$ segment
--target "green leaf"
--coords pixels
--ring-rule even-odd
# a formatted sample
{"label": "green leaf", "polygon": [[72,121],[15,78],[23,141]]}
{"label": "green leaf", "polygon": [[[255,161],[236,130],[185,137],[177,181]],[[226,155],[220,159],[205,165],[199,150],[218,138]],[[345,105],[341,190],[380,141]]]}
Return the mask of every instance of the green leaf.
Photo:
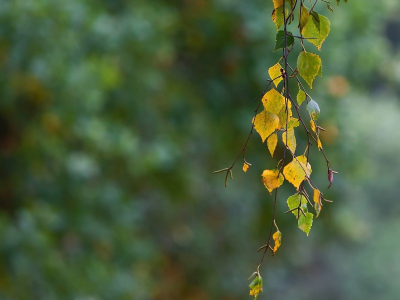
{"label": "green leaf", "polygon": [[303,34],[307,39],[308,37],[307,41],[315,45],[318,49],[320,52],[322,44],[325,40],[329,34],[330,30],[330,22],[328,18],[324,16],[320,15],[319,16],[319,26],[317,26],[314,17],[309,19],[309,20],[303,30]]}
{"label": "green leaf", "polygon": [[298,58],[297,63],[297,67],[302,78],[304,78],[311,88],[312,88],[312,83],[316,76],[318,74],[322,64],[319,56],[315,54],[307,52],[301,52]]}
{"label": "green leaf", "polygon": [[302,91],[304,90],[299,89],[299,91],[297,95],[297,101],[299,106],[304,102],[306,98],[306,94]]}
{"label": "green leaf", "polygon": [[320,114],[320,109],[317,103],[313,100],[312,100],[308,103],[307,108],[307,109],[312,119],[316,121],[318,118]]}
{"label": "green leaf", "polygon": [[[285,31],[278,31],[277,35],[276,33],[276,38],[275,47],[274,51],[285,47]],[[286,44],[287,42],[287,47],[292,46],[290,45],[294,44],[294,37],[290,35],[287,35]],[[288,34],[293,34],[290,32],[288,32]]]}
{"label": "green leaf", "polygon": [[298,227],[308,235],[312,226],[313,220],[313,214],[305,211],[306,215],[306,218],[301,212],[298,222]]}
{"label": "green leaf", "polygon": [[[272,20],[275,24],[277,30],[284,24],[283,11],[283,5],[274,9],[271,16]],[[285,9],[285,15],[287,16],[289,15],[289,11],[286,7]]]}
{"label": "green leaf", "polygon": [[[299,205],[301,200],[301,204],[307,204],[307,200],[306,199],[303,195],[299,194],[296,194],[291,196],[287,199],[287,203],[290,211],[291,210],[297,208]],[[296,210],[292,211],[292,212],[296,217],[297,219],[298,215],[298,211]]]}

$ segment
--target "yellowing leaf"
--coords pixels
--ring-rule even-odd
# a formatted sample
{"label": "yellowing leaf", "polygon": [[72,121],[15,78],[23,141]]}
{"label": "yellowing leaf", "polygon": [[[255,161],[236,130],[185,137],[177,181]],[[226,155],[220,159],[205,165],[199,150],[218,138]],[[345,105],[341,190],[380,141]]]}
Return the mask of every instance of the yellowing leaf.
{"label": "yellowing leaf", "polygon": [[265,109],[269,112],[274,114],[278,114],[281,109],[285,104],[285,98],[278,92],[274,89],[269,90],[264,96],[262,100]]}
{"label": "yellowing leaf", "polygon": [[306,98],[306,95],[300,88],[299,91],[297,95],[297,101],[299,106],[304,102]]}
{"label": "yellowing leaf", "polygon": [[309,233],[312,226],[313,220],[313,214],[305,211],[306,217],[301,213],[298,221],[298,227],[303,231],[307,233],[307,237]]}
{"label": "yellowing leaf", "polygon": [[309,85],[312,89],[312,83],[319,71],[322,65],[321,60],[319,56],[315,54],[306,52],[301,52],[298,58],[297,63],[297,67],[301,76]]}
{"label": "yellowing leaf", "polygon": [[258,295],[259,294],[263,292],[263,281],[261,277],[262,276],[257,275],[254,279],[249,286],[250,288],[250,294],[251,296],[255,296],[255,300],[257,299]]}
{"label": "yellowing leaf", "polygon": [[[284,24],[283,11],[283,5],[280,6],[274,9],[271,16],[272,20],[275,24],[277,31],[279,31],[279,28]],[[289,11],[286,7],[285,9],[285,15],[288,16],[289,12]]]}
{"label": "yellowing leaf", "polygon": [[287,116],[289,116],[289,120],[292,115],[291,106],[292,106],[290,101],[288,101],[288,111],[286,111],[286,106],[284,105],[281,109],[278,114],[279,121],[278,125],[276,129],[279,130],[282,128],[284,128],[286,131],[286,124]]}
{"label": "yellowing leaf", "polygon": [[318,217],[320,213],[322,207],[321,204],[321,194],[319,190],[318,189],[314,189],[314,193],[313,198],[315,205],[314,205],[316,212],[316,217]]}
{"label": "yellowing leaf", "polygon": [[284,4],[284,0],[273,0],[275,10],[277,7],[283,6],[282,5]]}
{"label": "yellowing leaf", "polygon": [[288,129],[291,128],[298,127],[299,125],[299,119],[291,117],[289,117],[288,128]]}
{"label": "yellowing leaf", "polygon": [[280,171],[276,169],[274,170],[264,170],[263,174],[262,175],[262,180],[265,186],[268,190],[270,193],[276,188],[277,188],[283,184],[284,179],[283,175],[279,172]]}
{"label": "yellowing leaf", "polygon": [[308,10],[305,6],[301,5],[299,11],[299,19],[300,31],[302,31],[306,25],[309,19],[309,14]]}
{"label": "yellowing leaf", "polygon": [[304,156],[300,156],[296,158],[294,158],[292,162],[285,166],[283,173],[286,179],[287,180],[295,186],[297,191],[302,181],[303,182],[306,178],[307,175],[309,177],[312,171],[311,166],[308,162],[307,164],[307,158]]}
{"label": "yellowing leaf", "polygon": [[279,118],[275,115],[265,110],[259,114],[255,118],[254,123],[254,127],[255,129],[261,136],[263,143],[267,137],[276,130],[277,127],[279,123]]}
{"label": "yellowing leaf", "polygon": [[275,253],[281,245],[281,240],[282,234],[278,229],[278,231],[274,233],[272,237],[274,241],[274,247],[273,252]]}
{"label": "yellowing leaf", "polygon": [[289,128],[287,131],[282,134],[282,139],[285,146],[287,145],[287,147],[293,152],[291,153],[295,153],[296,147],[296,140],[293,128]]}
{"label": "yellowing leaf", "polygon": [[[307,200],[306,199],[303,195],[299,194],[296,194],[291,196],[287,199],[287,203],[290,211],[291,210],[294,210],[291,212],[298,218],[298,211],[292,209],[294,209],[302,205],[307,204]],[[301,205],[300,203],[301,200]]]}
{"label": "yellowing leaf", "polygon": [[269,138],[268,137],[267,144],[269,151],[270,152],[272,157],[277,145],[278,138],[276,133],[272,134]]}
{"label": "yellowing leaf", "polygon": [[282,81],[282,77],[281,77],[277,78],[279,76],[283,75],[282,74],[280,70],[282,68],[279,62],[273,66],[270,68],[269,68],[268,72],[271,79],[272,80],[275,79],[273,82],[274,82],[275,86],[277,87],[280,82]]}
{"label": "yellowing leaf", "polygon": [[245,163],[244,163],[243,167],[243,171],[246,172],[247,172],[248,168],[249,170],[249,165]]}
{"label": "yellowing leaf", "polygon": [[309,18],[307,23],[303,29],[303,33],[304,37],[309,38],[314,38],[312,39],[308,39],[306,40],[313,44],[317,47],[320,52],[323,41],[324,42],[328,35],[330,30],[330,23],[329,19],[324,16],[320,15],[319,16],[320,23],[320,27],[319,31],[315,23],[311,17]]}

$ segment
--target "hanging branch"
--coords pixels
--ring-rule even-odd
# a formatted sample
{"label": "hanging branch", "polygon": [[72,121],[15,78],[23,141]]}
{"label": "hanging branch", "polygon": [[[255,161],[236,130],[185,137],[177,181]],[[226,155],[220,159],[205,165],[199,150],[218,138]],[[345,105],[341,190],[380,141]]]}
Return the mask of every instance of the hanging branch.
{"label": "hanging branch", "polygon": [[[326,131],[316,123],[320,114],[320,108],[307,91],[300,77],[312,88],[313,82],[317,75],[322,76],[322,65],[320,57],[316,54],[306,51],[304,40],[314,45],[319,51],[330,30],[330,23],[328,18],[317,13],[315,9],[318,0],[311,4],[311,8],[307,8],[304,4],[304,0],[273,0],[274,8],[271,17],[277,28],[276,41],[274,51],[282,49],[282,55],[277,64],[271,67],[268,71],[270,78],[267,85],[262,92],[254,101],[258,101],[252,121],[250,132],[241,151],[231,165],[213,173],[225,173],[225,188],[229,177],[233,179],[233,168],[241,156],[243,160],[243,169],[245,173],[252,165],[246,161],[245,155],[249,141],[254,129],[259,133],[263,142],[267,140],[268,149],[273,157],[278,140],[278,133],[282,131],[282,140],[284,147],[282,158],[278,163],[276,169],[266,170],[262,173],[262,181],[270,193],[275,189],[271,225],[266,244],[258,249],[258,252],[264,250],[256,271],[249,279],[256,276],[250,285],[250,295],[258,296],[262,291],[262,280],[260,272],[266,254],[269,249],[274,256],[280,246],[282,235],[276,223],[276,208],[278,189],[283,183],[285,179],[296,188],[296,193],[287,199],[289,209],[285,214],[293,213],[297,219],[298,227],[308,235],[312,226],[314,214],[308,211],[308,205],[314,208],[317,218],[322,210],[322,201],[333,202],[323,197],[323,193],[311,179],[312,168],[309,162],[310,148],[315,144],[325,160],[328,172],[329,189],[333,182],[333,175],[338,173],[332,170],[331,164],[324,151],[319,137],[320,131]],[[303,155],[297,156],[295,153],[297,146],[295,134],[295,128],[301,125],[307,136],[307,144]],[[296,38],[302,47],[297,60],[297,68],[292,68],[288,62],[288,57],[294,48]],[[307,126],[300,113],[299,109],[303,102],[307,103],[307,107],[310,117],[310,130]],[[296,80],[299,88],[295,103],[291,95],[289,83],[290,78]],[[305,187],[306,181],[313,192],[312,202]],[[291,25],[295,25],[293,29],[298,29],[299,34],[295,35],[287,28]],[[278,87],[283,80],[283,86],[280,93],[273,87],[268,91],[271,85]],[[287,151],[291,156],[293,160],[285,165]],[[294,24],[296,7],[298,12],[298,24]],[[321,0],[331,11],[332,9],[329,2]],[[297,117],[293,116],[292,107],[294,107]],[[259,112],[262,103],[264,109],[260,114]],[[341,0],[336,0],[338,6]],[[279,29],[283,26],[283,30]]]}

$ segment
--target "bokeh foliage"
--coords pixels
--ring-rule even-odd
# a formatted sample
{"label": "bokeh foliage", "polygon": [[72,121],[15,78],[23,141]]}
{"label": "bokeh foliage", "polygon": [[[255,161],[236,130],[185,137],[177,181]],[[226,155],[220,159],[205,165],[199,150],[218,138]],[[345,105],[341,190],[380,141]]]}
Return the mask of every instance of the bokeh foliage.
{"label": "bokeh foliage", "polygon": [[[269,67],[276,63],[279,54],[272,52],[276,30],[270,16],[272,4],[267,1],[188,0],[182,1],[73,0],[65,1],[39,0],[1,0],[0,5],[0,149],[1,160],[0,191],[0,299],[54,299],[96,300],[101,299],[249,299],[246,280],[259,260],[255,249],[265,243],[273,200],[261,183],[261,170],[274,167],[277,162],[269,158],[267,146],[254,136],[246,158],[255,165],[245,174],[238,166],[226,190],[222,178],[211,173],[230,162],[240,149],[251,123],[254,100],[266,83]],[[263,272],[264,292],[275,299],[397,299],[400,293],[399,223],[400,206],[398,198],[400,136],[397,128],[400,117],[400,23],[398,19],[400,4],[397,0],[368,1],[351,0],[330,15],[331,32],[321,51],[324,77],[314,84],[313,95],[321,107],[321,126],[327,129],[321,138],[332,164],[340,172],[326,197],[337,201],[325,207],[308,239],[296,228],[290,215],[279,216],[279,225],[283,238],[279,256],[268,258]],[[324,161],[316,157],[312,162],[314,175],[319,185],[327,184]],[[290,189],[279,194],[278,211],[285,212]]]}

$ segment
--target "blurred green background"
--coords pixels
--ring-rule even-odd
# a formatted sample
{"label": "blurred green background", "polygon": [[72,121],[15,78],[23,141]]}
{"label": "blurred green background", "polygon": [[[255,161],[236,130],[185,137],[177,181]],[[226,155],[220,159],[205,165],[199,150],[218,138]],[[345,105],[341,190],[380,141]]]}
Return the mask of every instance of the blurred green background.
{"label": "blurred green background", "polygon": [[[278,61],[281,53],[272,52],[276,30],[271,19],[272,1],[204,0],[0,0],[0,11],[0,294],[0,300],[51,299],[97,300],[104,299],[167,300],[250,299],[247,280],[261,259],[256,250],[266,242],[270,224],[273,200],[261,182],[262,170],[275,167],[278,158],[272,159],[257,133],[252,137],[246,158],[253,166],[245,174],[240,163],[234,169],[234,179],[224,189],[224,174],[212,175],[213,171],[230,165],[241,149],[248,133],[255,104],[252,100],[261,92],[268,78],[267,69]],[[312,299],[400,299],[400,202],[398,198],[400,186],[400,2],[396,0],[369,1],[350,0],[331,13],[322,2],[315,10],[331,19],[331,33],[322,47],[323,78],[317,78],[311,94],[321,107],[320,125],[328,130],[321,137],[326,152],[338,174],[329,192],[324,159],[314,147],[311,153],[314,180],[333,203],[324,206],[308,237],[298,229],[292,215],[284,215],[287,198],[295,189],[286,182],[278,194],[277,223],[283,234],[282,246],[274,259],[268,254],[261,273],[264,279],[264,292],[259,299],[307,300]],[[306,143],[304,132],[298,130],[299,153]],[[318,52],[313,45],[306,43],[307,51]]]}

